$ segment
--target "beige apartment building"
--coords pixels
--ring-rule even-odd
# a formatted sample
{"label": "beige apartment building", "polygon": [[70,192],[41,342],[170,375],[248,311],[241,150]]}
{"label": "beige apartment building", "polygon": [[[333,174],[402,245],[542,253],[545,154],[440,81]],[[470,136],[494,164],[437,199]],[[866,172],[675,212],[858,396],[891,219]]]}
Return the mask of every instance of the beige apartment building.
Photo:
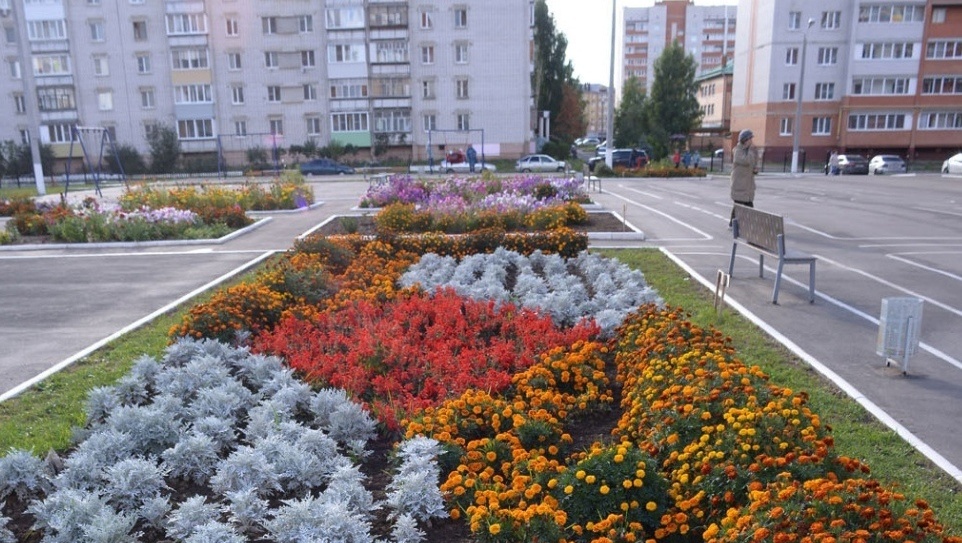
{"label": "beige apartment building", "polygon": [[[767,159],[777,161],[791,153],[796,129],[801,151],[806,154],[810,168],[819,166],[831,149],[865,154],[890,153],[910,158],[942,158],[962,148],[962,0],[851,0],[740,0],[732,104],[732,132],[747,128],[755,131],[755,143],[764,149]],[[800,96],[802,106],[800,120],[796,122],[796,107]]]}
{"label": "beige apartment building", "polygon": [[608,115],[608,107],[609,99],[607,86],[596,84],[584,83],[581,89],[585,107],[584,111],[586,122],[586,127],[585,134],[591,136],[599,136],[603,140],[606,134]]}
{"label": "beige apartment building", "polygon": [[735,6],[695,6],[691,0],[662,0],[647,8],[623,8],[621,40],[621,82],[635,76],[645,88],[650,88],[654,75],[654,64],[666,47],[677,41],[697,61],[699,74],[719,69],[730,59],[734,51],[737,11]]}
{"label": "beige apartment building", "polygon": [[116,142],[148,152],[147,135],[162,124],[175,129],[185,154],[236,157],[251,147],[286,147],[312,140],[321,147],[333,141],[363,147],[385,142],[416,160],[426,157],[429,135],[434,146],[472,144],[488,156],[516,157],[529,150],[533,141],[532,62],[533,0],[274,0],[267,2],[240,0],[0,0],[0,54],[6,75],[0,79],[0,140],[26,141],[36,136],[60,157],[68,155],[74,126],[106,128]]}

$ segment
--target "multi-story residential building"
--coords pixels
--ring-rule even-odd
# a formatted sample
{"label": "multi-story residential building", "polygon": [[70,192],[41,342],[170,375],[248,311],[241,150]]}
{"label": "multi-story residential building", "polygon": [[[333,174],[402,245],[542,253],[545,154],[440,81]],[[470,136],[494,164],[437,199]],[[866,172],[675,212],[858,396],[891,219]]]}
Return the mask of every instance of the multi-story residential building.
{"label": "multi-story residential building", "polygon": [[8,77],[0,78],[3,113],[10,121],[0,125],[0,140],[22,140],[35,133],[62,158],[68,153],[73,126],[105,127],[115,141],[148,152],[147,135],[163,124],[176,130],[184,153],[221,153],[230,160],[253,147],[285,147],[313,140],[319,147],[335,141],[360,147],[396,146],[416,159],[425,157],[429,131],[439,131],[432,143],[455,137],[458,144],[472,143],[488,156],[517,156],[529,150],[533,135],[531,87],[533,0],[275,0],[271,2],[225,0],[0,0],[0,24],[5,32],[0,51]]}
{"label": "multi-story residential building", "polygon": [[681,44],[687,53],[691,54],[698,65],[698,73],[707,72],[721,68],[733,54],[736,31],[736,7],[728,5],[718,6],[695,6],[691,0],[662,0],[647,8],[623,8],[623,20],[621,51],[621,82],[635,76],[645,89],[650,87],[654,76],[654,64],[666,47],[675,41]]}
{"label": "multi-story residential building", "polygon": [[690,140],[690,145],[697,149],[713,151],[719,147],[723,147],[731,131],[731,97],[733,82],[733,65],[729,63],[717,69],[702,74],[696,77],[698,88],[697,98],[702,114],[700,129],[696,132]]}
{"label": "multi-story residential building", "polygon": [[[750,128],[755,132],[755,143],[764,149],[770,161],[791,153],[796,129],[801,150],[809,157],[807,161],[819,164],[831,149],[869,154],[884,152],[915,158],[940,157],[962,145],[962,0],[855,0],[847,3],[830,0],[741,0],[739,4],[740,22],[737,36],[732,111],[732,131]],[[798,97],[802,103],[801,122],[794,125]]]}
{"label": "multi-story residential building", "polygon": [[582,85],[582,95],[585,105],[586,130],[585,131],[586,135],[595,136],[600,136],[603,140],[607,131],[608,111],[608,87],[602,85],[586,83]]}

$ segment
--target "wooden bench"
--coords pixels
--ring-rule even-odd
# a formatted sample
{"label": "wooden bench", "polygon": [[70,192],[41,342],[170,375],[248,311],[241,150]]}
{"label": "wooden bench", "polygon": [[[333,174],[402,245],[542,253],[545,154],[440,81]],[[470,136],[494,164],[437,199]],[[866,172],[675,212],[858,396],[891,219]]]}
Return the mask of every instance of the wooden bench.
{"label": "wooden bench", "polygon": [[784,217],[741,205],[735,205],[732,224],[733,242],[728,272],[730,277],[733,273],[737,247],[741,243],[759,252],[759,277],[764,277],[764,259],[766,255],[778,260],[772,300],[773,305],[778,303],[778,296],[784,264],[809,264],[809,303],[815,303],[815,268],[816,258],[809,254],[785,249]]}

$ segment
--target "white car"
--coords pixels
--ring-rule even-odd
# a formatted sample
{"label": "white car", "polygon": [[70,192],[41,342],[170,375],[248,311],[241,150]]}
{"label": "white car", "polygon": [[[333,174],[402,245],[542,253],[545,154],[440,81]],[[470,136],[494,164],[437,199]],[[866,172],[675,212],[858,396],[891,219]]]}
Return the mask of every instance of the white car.
{"label": "white car", "polygon": [[[454,163],[450,163],[445,160],[440,162],[436,169],[445,173],[470,173],[470,164],[466,161]],[[483,171],[497,172],[496,166],[488,162],[482,163],[480,160],[475,163],[475,173],[480,173]]]}
{"label": "white car", "polygon": [[943,162],[941,172],[945,174],[962,174],[962,153],[958,153]]}
{"label": "white car", "polygon": [[557,160],[550,156],[541,154],[534,154],[525,156],[518,160],[516,164],[516,171],[521,172],[562,172],[566,170],[566,162]]}
{"label": "white car", "polygon": [[900,156],[892,155],[876,155],[869,161],[869,172],[875,175],[901,173],[906,173],[907,169],[906,164]]}

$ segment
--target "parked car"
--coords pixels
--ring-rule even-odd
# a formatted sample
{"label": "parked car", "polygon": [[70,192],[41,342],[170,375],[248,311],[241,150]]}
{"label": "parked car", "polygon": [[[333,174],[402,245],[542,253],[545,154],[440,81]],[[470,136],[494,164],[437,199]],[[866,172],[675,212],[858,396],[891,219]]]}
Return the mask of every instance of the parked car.
{"label": "parked car", "polygon": [[842,154],[838,156],[840,173],[845,174],[854,174],[867,175],[869,171],[869,167],[868,160],[860,155],[854,154]]}
{"label": "parked car", "polygon": [[[650,160],[645,150],[635,149],[616,149],[612,151],[612,167],[635,168],[640,168],[646,166]],[[590,158],[588,162],[589,170],[593,172],[597,164],[605,163],[606,159],[605,155],[601,155]]]}
{"label": "parked car", "polygon": [[600,138],[592,136],[589,137],[581,138],[574,143],[578,146],[598,146],[601,142]]}
{"label": "parked car", "polygon": [[[470,173],[470,164],[466,161],[451,163],[445,160],[445,161],[440,162],[436,169],[445,173]],[[496,172],[496,166],[490,163],[486,162],[483,163],[479,161],[475,163],[475,173],[479,173],[486,170],[487,171]]]}
{"label": "parked car", "polygon": [[704,169],[707,169],[712,166],[718,168],[722,168],[724,157],[724,149],[720,148],[714,151],[709,155],[704,155],[700,156],[698,166]]}
{"label": "parked car", "polygon": [[321,175],[351,174],[355,173],[354,168],[337,162],[327,158],[321,158],[308,161],[300,165],[300,171],[304,176]]}
{"label": "parked car", "polygon": [[884,174],[906,173],[907,169],[906,164],[899,156],[893,155],[876,155],[869,161],[869,172],[876,175]]}
{"label": "parked car", "polygon": [[525,156],[518,160],[516,164],[516,171],[523,172],[562,172],[566,170],[566,162],[557,160],[550,156],[541,154],[534,154]]}
{"label": "parked car", "polygon": [[962,174],[962,153],[958,153],[943,162],[941,170],[943,174]]}

